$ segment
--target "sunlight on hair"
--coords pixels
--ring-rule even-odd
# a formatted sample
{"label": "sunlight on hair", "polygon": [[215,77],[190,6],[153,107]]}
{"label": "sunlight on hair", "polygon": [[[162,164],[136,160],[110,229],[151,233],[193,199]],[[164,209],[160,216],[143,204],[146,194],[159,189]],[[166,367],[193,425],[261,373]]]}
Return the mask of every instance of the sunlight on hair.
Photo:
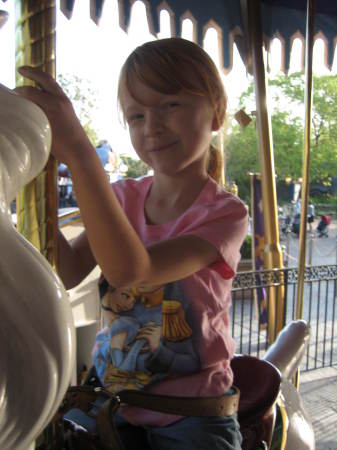
{"label": "sunlight on hair", "polygon": [[235,111],[239,100],[239,96],[248,88],[249,82],[249,78],[247,77],[245,65],[242,60],[236,45],[233,45],[233,68],[229,73],[225,75],[220,64],[220,54],[218,32],[214,27],[210,27],[205,34],[203,46],[206,52],[210,55],[218,69],[221,78],[224,84],[228,99],[228,110]]}
{"label": "sunlight on hair", "polygon": [[193,41],[193,22],[189,19],[185,19],[182,23],[182,30],[181,34],[183,38],[188,40]]}

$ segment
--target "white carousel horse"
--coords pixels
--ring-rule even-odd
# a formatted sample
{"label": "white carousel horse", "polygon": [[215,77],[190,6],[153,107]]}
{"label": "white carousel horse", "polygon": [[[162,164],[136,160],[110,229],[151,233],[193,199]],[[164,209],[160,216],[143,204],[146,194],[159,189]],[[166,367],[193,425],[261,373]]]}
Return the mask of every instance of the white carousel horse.
{"label": "white carousel horse", "polygon": [[306,411],[302,400],[297,390],[291,381],[297,370],[308,346],[310,337],[310,326],[303,320],[297,320],[291,322],[283,328],[277,337],[276,341],[270,346],[263,358],[271,363],[278,368],[281,373],[282,377],[280,396],[280,402],[284,407],[287,417],[286,440],[284,450],[315,450],[315,440],[314,433],[310,417]]}
{"label": "white carousel horse", "polygon": [[25,450],[34,448],[34,441],[56,412],[69,384],[75,360],[75,334],[72,313],[68,296],[61,282],[45,258],[25,239],[16,230],[12,223],[9,205],[21,187],[33,179],[43,168],[48,158],[51,140],[51,130],[46,116],[36,105],[0,85],[0,284],[0,356],[0,449],[5,450]]}

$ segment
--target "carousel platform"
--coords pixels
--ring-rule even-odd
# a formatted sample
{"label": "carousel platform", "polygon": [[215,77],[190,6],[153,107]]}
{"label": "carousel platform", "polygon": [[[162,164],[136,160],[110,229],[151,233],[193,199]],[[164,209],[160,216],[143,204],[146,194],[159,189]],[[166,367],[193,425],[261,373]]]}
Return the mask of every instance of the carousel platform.
{"label": "carousel platform", "polygon": [[316,446],[316,450],[337,450],[337,439],[336,435],[337,419],[337,367],[325,367],[327,368],[317,369],[301,373],[300,378],[300,394],[306,410],[311,418],[315,436]]}

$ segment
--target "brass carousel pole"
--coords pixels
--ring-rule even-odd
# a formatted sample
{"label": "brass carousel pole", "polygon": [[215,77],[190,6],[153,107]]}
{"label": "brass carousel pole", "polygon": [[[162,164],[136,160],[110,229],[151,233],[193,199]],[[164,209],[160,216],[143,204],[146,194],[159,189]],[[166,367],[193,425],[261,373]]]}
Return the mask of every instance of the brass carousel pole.
{"label": "brass carousel pole", "polygon": [[[246,14],[247,27],[249,35],[249,43],[251,59],[251,65],[254,76],[254,80],[257,111],[257,123],[259,156],[261,171],[261,176],[262,198],[265,233],[264,262],[265,269],[283,268],[283,260],[279,237],[277,206],[274,160],[271,131],[271,124],[267,106],[267,95],[265,69],[263,54],[263,43],[260,13],[260,0],[247,0],[243,3]],[[283,310],[284,294],[283,283],[278,287],[272,287],[269,292],[268,299],[268,337],[269,343],[273,342],[283,326]]]}
{"label": "brass carousel pole", "polygon": [[301,320],[303,312],[303,303],[305,270],[306,252],[307,220],[309,185],[310,153],[311,118],[312,88],[312,69],[313,47],[314,23],[314,0],[307,0],[306,38],[305,79],[305,119],[304,136],[303,159],[302,177],[301,208],[300,230],[299,239],[298,270],[298,283],[296,309],[296,318]]}
{"label": "brass carousel pole", "polygon": [[[55,269],[57,264],[56,256],[57,250],[56,246],[57,214],[57,161],[51,156],[46,166],[40,175],[25,187],[17,196],[17,207],[18,229],[47,259]],[[16,24],[16,67],[27,65],[38,67],[55,76],[55,49],[56,27],[56,11],[55,0],[16,0],[15,8]],[[16,85],[32,84],[17,73]]]}

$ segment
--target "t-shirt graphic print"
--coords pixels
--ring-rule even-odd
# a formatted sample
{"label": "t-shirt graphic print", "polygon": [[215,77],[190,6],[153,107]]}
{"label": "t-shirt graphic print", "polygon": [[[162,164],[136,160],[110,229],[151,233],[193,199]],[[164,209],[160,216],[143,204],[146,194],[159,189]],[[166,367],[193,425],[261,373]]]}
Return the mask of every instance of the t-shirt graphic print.
{"label": "t-shirt graphic print", "polygon": [[189,302],[185,300],[179,282],[158,286],[154,286],[120,289],[107,288],[106,292],[101,299],[105,326],[97,335],[93,355],[94,364],[98,375],[105,388],[114,394],[123,389],[142,389],[146,386],[165,377],[170,373],[185,375],[200,370],[200,361],[194,348],[192,339],[193,331],[191,327]]}

